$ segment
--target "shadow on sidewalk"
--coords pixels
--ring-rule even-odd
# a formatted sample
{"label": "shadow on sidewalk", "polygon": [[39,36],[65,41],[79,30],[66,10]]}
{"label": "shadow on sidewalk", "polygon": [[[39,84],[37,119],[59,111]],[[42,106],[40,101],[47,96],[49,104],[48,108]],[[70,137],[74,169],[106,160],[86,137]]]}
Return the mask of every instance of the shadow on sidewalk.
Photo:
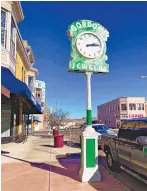
{"label": "shadow on sidewalk", "polygon": [[41,146],[46,147],[50,147],[54,148],[54,145],[38,145]]}
{"label": "shadow on sidewalk", "polygon": [[47,139],[54,137],[51,135],[40,135],[41,138],[49,138]]}
{"label": "shadow on sidewalk", "polygon": [[72,143],[71,146],[68,142],[70,141],[64,141],[64,145],[75,148],[80,148],[81,147],[80,143]]}
{"label": "shadow on sidewalk", "polygon": [[[58,158],[59,164],[63,167],[56,166],[51,164],[43,163],[32,162],[25,160],[9,156],[5,154],[2,154],[2,156],[8,157],[22,162],[30,164],[33,167],[39,168],[46,171],[55,173],[59,175],[68,177],[80,183],[82,183],[79,177],[80,163],[80,153],[73,153],[66,156],[67,157]],[[104,179],[102,179],[102,182],[88,182],[88,184],[96,190],[102,190],[103,185],[105,185]],[[102,176],[106,174],[102,168],[101,170]],[[3,153],[5,152],[4,150]],[[111,185],[111,182],[110,183]]]}
{"label": "shadow on sidewalk", "polygon": [[1,155],[5,154],[9,154],[10,152],[5,151],[1,150]]}
{"label": "shadow on sidewalk", "polygon": [[39,168],[50,172],[53,172],[60,175],[69,177],[70,178],[77,181],[78,182],[80,182],[79,176],[80,162],[80,161],[77,163],[76,164],[73,160],[72,166],[71,163],[69,163],[69,161],[65,159],[65,161],[61,160],[61,164],[59,158],[59,163],[65,168],[63,168],[56,166],[50,164],[44,163],[31,162],[26,160],[21,159],[6,155],[7,153],[4,151],[3,150],[2,156],[3,156],[14,159],[19,161],[24,162],[29,164],[33,167]]}

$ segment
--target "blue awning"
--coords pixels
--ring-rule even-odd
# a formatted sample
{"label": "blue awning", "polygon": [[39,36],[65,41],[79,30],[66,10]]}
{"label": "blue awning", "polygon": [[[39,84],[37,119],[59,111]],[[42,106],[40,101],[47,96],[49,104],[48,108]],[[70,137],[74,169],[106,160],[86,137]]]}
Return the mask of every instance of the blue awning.
{"label": "blue awning", "polygon": [[[35,107],[35,110],[32,111],[38,114],[42,114],[43,112],[40,105],[39,105],[34,97],[31,92],[27,85],[23,82],[19,80],[11,73],[9,69],[2,67],[1,68],[1,85],[5,86],[6,88],[10,90],[10,93],[16,95],[21,96],[25,96],[33,107]],[[31,111],[30,113],[32,113]]]}

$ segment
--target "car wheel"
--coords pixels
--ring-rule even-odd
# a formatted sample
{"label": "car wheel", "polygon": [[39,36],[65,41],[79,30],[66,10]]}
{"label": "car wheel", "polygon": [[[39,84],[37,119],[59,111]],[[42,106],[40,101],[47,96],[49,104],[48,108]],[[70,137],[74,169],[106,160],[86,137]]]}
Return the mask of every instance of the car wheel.
{"label": "car wheel", "polygon": [[110,170],[115,171],[119,171],[120,170],[120,166],[119,163],[114,160],[112,156],[111,151],[108,151],[106,154],[106,158],[107,164]]}

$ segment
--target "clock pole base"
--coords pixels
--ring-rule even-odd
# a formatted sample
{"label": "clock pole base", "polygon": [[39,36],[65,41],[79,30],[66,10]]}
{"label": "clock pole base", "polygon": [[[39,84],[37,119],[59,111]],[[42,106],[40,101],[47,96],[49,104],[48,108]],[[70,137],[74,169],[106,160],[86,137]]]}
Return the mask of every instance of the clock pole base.
{"label": "clock pole base", "polygon": [[84,168],[86,169],[81,168],[79,174],[80,180],[83,182],[92,182],[101,181],[101,175],[98,169],[99,168]]}

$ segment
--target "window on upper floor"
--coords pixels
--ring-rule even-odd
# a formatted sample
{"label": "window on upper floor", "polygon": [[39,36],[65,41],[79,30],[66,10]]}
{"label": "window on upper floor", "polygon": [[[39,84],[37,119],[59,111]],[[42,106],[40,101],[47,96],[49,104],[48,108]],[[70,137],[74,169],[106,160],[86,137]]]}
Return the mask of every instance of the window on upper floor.
{"label": "window on upper floor", "polygon": [[109,112],[111,112],[111,105],[109,108]]}
{"label": "window on upper floor", "polygon": [[113,111],[116,111],[116,109],[114,105],[113,107]]}
{"label": "window on upper floor", "polygon": [[[7,17],[8,19],[7,15],[7,11],[6,11],[3,9],[1,9],[1,46],[4,48],[6,48],[6,42],[8,37],[7,36],[8,32],[7,31]],[[11,18],[11,31],[9,31],[10,33],[10,51],[13,56],[15,56],[15,27],[16,29],[15,24],[12,17]]]}
{"label": "window on upper floor", "polygon": [[24,71],[23,66],[22,68],[22,82],[24,78],[23,79]]}
{"label": "window on upper floor", "polygon": [[1,10],[1,46],[4,48],[6,48],[6,36],[7,32],[6,27],[6,11],[2,9]]}
{"label": "window on upper floor", "polygon": [[24,72],[24,83],[25,81],[25,70]]}
{"label": "window on upper floor", "polygon": [[127,104],[121,104],[121,109],[122,111],[126,111],[127,109]]}
{"label": "window on upper floor", "polygon": [[38,93],[38,98],[40,98],[40,93]]}
{"label": "window on upper floor", "polygon": [[137,109],[140,110],[144,110],[144,104],[142,103],[138,103],[137,105]]}
{"label": "window on upper floor", "polygon": [[[34,87],[34,77],[32,76],[28,76],[28,86],[33,93]],[[36,94],[36,96],[37,96],[37,95]]]}
{"label": "window on upper floor", "polygon": [[38,87],[41,87],[41,85],[42,84],[38,83]]}
{"label": "window on upper floor", "polygon": [[12,17],[11,22],[11,30],[10,43],[10,50],[12,55],[15,56],[15,28],[16,28]]}
{"label": "window on upper floor", "polygon": [[120,107],[118,105],[118,113],[120,111]]}
{"label": "window on upper floor", "polygon": [[136,104],[132,103],[130,103],[129,106],[129,110],[136,110]]}

